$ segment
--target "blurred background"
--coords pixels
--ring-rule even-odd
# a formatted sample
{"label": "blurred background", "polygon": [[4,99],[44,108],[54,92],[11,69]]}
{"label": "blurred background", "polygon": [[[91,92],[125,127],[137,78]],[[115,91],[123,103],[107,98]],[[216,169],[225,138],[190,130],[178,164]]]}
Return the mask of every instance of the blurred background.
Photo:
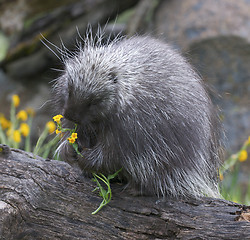
{"label": "blurred background", "polygon": [[[124,1],[114,0],[63,0],[59,1],[43,0],[0,0],[0,112],[8,117],[12,94],[17,94],[21,100],[19,108],[24,109],[28,107],[33,108],[36,113],[33,126],[32,136],[33,140],[40,134],[45,123],[55,114],[49,103],[52,80],[58,76],[59,72],[53,69],[62,69],[62,64],[55,55],[41,41],[44,37],[53,44],[44,41],[56,53],[56,48],[52,44],[61,47],[62,43],[69,49],[74,50],[79,31],[83,37],[89,23],[95,31],[99,25],[105,27],[107,35],[112,34],[130,35],[139,34],[152,35],[169,43],[185,55],[209,87],[211,96],[215,105],[221,110],[220,114],[225,132],[224,137],[226,157],[240,150],[245,141],[250,135],[250,18],[250,0],[212,0],[208,1],[200,0],[128,0]],[[250,165],[248,160],[241,163],[239,175],[237,175],[237,183],[245,186],[244,191],[250,190]]]}

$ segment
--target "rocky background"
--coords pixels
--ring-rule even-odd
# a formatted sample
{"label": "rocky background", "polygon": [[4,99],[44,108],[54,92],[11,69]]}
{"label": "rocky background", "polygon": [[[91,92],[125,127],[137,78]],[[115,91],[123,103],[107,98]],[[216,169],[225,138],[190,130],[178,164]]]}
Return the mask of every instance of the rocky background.
{"label": "rocky background", "polygon": [[[89,23],[95,28],[99,25],[106,25],[107,32],[113,31],[131,35],[136,34],[150,34],[169,42],[185,55],[197,70],[211,90],[211,95],[215,104],[221,109],[221,115],[226,134],[225,143],[228,154],[237,151],[250,134],[250,5],[250,0],[212,0],[208,1],[198,0],[128,0],[124,1],[112,0],[69,0],[55,1],[45,0],[41,1],[35,0],[0,0],[0,111],[8,115],[11,95],[16,94],[20,95],[22,108],[33,107],[36,111],[36,122],[33,133],[37,133],[54,114],[49,100],[50,96],[51,81],[58,76],[58,72],[54,71],[53,68],[61,69],[62,65],[55,55],[41,41],[44,37],[57,46],[61,47],[61,39],[68,49],[73,49],[77,35],[77,28],[83,36]],[[49,47],[56,51],[55,47],[43,40]]]}

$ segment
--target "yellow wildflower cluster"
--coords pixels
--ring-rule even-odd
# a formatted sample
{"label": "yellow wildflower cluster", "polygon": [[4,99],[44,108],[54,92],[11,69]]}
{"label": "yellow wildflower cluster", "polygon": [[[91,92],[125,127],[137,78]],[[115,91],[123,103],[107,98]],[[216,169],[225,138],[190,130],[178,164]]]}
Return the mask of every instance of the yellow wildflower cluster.
{"label": "yellow wildflower cluster", "polygon": [[[34,110],[31,108],[27,108],[24,110],[17,111],[20,103],[20,99],[18,95],[13,95],[11,99],[11,105],[9,118],[10,120],[6,119],[4,115],[0,113],[0,142],[8,145],[13,148],[17,148],[21,147],[28,152],[32,152],[36,155],[39,155],[46,159],[52,152],[54,146],[59,142],[59,137],[55,137],[49,141],[46,141],[49,133],[53,133],[56,129],[56,124],[52,121],[47,122],[45,127],[38,140],[35,146],[32,145],[30,134],[30,130],[32,125],[32,121],[35,114]],[[63,116],[59,115],[55,117],[55,121],[60,125],[60,120]]]}
{"label": "yellow wildflower cluster", "polygon": [[74,143],[77,138],[77,133],[73,133],[72,132],[71,137],[68,138],[68,140],[72,145]]}
{"label": "yellow wildflower cluster", "polygon": [[77,139],[77,133],[72,133],[71,136],[71,138]]}
{"label": "yellow wildflower cluster", "polygon": [[11,128],[9,128],[6,133],[6,134],[9,138],[10,139],[14,141],[16,143],[20,143],[21,141],[21,132],[18,130],[14,130]]}
{"label": "yellow wildflower cluster", "polygon": [[60,122],[61,118],[63,118],[63,116],[61,115],[57,115],[53,117],[53,120],[58,123]]}
{"label": "yellow wildflower cluster", "polygon": [[224,178],[224,176],[223,175],[219,170],[219,178],[222,182]]}
{"label": "yellow wildflower cluster", "polygon": [[35,113],[34,109],[29,107],[25,109],[27,110],[26,111],[29,116],[34,117]]}
{"label": "yellow wildflower cluster", "polygon": [[246,161],[248,158],[248,153],[246,149],[250,146],[250,135],[247,140],[245,142],[242,150],[239,152],[238,159],[240,162]]}
{"label": "yellow wildflower cluster", "polygon": [[59,134],[63,132],[57,129],[56,130],[56,134]]}
{"label": "yellow wildflower cluster", "polygon": [[21,134],[19,130],[14,130],[13,135],[13,139],[16,143],[20,143],[21,141]]}
{"label": "yellow wildflower cluster", "polygon": [[[94,173],[93,172],[94,181],[97,183],[98,187],[94,191],[97,189],[100,189],[100,193],[99,193],[103,198],[103,200],[100,205],[92,214],[96,214],[102,207],[109,203],[110,200],[112,195],[110,185],[110,179],[114,178],[122,169],[122,168],[113,174],[106,177],[102,174],[98,175]],[[78,144],[76,143],[75,142],[78,137],[76,132],[77,126],[77,124],[75,124],[75,128],[73,129],[67,128],[63,128],[61,123],[60,121],[63,116],[61,115],[57,115],[53,117],[53,119],[57,124],[56,134],[63,132],[65,132],[64,133],[69,131],[71,135],[67,139],[72,146],[76,152],[76,153],[82,157],[84,157],[78,149]],[[100,179],[102,181],[107,185],[108,189],[109,190],[106,190],[103,188],[99,182]]]}
{"label": "yellow wildflower cluster", "polygon": [[56,126],[54,122],[52,121],[48,121],[50,122],[47,122],[46,126],[50,134],[54,132],[56,128]]}
{"label": "yellow wildflower cluster", "polygon": [[248,154],[246,150],[241,150],[238,158],[240,162],[246,161],[248,157]]}
{"label": "yellow wildflower cluster", "polygon": [[18,112],[16,116],[17,119],[19,120],[26,121],[28,119],[28,115],[26,111],[24,110],[22,110]]}
{"label": "yellow wildflower cluster", "polygon": [[20,103],[20,99],[18,95],[13,95],[12,97],[12,101],[14,105],[15,109],[16,108],[18,107]]}
{"label": "yellow wildflower cluster", "polygon": [[20,110],[16,115],[16,110],[20,103],[20,99],[18,95],[13,95],[11,101],[12,101],[10,115],[10,120],[6,119],[4,115],[0,113],[0,143],[4,143],[7,144],[12,147],[19,147],[19,143],[21,142],[22,138],[22,136],[27,137],[29,136],[30,131],[30,127],[31,121],[29,120],[29,116],[33,117],[34,113],[34,110],[30,108],[26,110]]}
{"label": "yellow wildflower cluster", "polygon": [[28,124],[26,123],[21,123],[20,126],[19,130],[24,137],[27,137],[29,135],[30,129]]}
{"label": "yellow wildflower cluster", "polygon": [[3,130],[7,129],[11,127],[11,122],[5,118],[3,114],[1,114],[0,117],[0,124]]}
{"label": "yellow wildflower cluster", "polygon": [[250,146],[250,135],[247,140],[244,143],[242,147],[238,153],[233,154],[227,159],[219,170],[219,177],[221,181],[224,179],[224,175],[223,177],[224,172],[228,170],[228,169],[232,169],[230,170],[233,171],[233,166],[237,164],[239,162],[243,162],[247,160],[248,158],[248,154],[247,150]]}
{"label": "yellow wildflower cluster", "polygon": [[60,122],[63,117],[62,115],[57,115],[53,117],[53,120],[57,123],[57,127],[60,129],[56,129],[56,134],[58,134],[62,133],[61,128],[61,122]]}

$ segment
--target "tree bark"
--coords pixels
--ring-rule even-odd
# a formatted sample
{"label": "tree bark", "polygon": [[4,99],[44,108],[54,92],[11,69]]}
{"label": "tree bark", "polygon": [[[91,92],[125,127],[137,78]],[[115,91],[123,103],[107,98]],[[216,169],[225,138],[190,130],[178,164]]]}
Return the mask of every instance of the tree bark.
{"label": "tree bark", "polygon": [[111,202],[95,215],[90,215],[99,205],[102,200],[93,190],[95,186],[91,180],[82,176],[81,172],[64,162],[53,160],[45,160],[30,153],[15,149],[10,149],[5,145],[0,145],[0,239],[30,239],[54,239],[66,240],[71,239],[180,239],[250,239],[250,207],[219,199],[206,198],[199,200],[188,200],[158,199],[154,197],[138,197],[132,196],[115,183],[112,185],[113,195]]}

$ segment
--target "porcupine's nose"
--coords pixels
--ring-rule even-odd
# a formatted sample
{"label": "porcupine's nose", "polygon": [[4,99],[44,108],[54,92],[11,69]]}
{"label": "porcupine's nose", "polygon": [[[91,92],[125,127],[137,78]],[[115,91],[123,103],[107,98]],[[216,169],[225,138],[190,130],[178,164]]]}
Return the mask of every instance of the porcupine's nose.
{"label": "porcupine's nose", "polygon": [[80,124],[81,122],[81,118],[79,114],[75,109],[74,111],[74,108],[67,107],[64,111],[63,114],[64,117],[68,120],[73,122],[77,124]]}

